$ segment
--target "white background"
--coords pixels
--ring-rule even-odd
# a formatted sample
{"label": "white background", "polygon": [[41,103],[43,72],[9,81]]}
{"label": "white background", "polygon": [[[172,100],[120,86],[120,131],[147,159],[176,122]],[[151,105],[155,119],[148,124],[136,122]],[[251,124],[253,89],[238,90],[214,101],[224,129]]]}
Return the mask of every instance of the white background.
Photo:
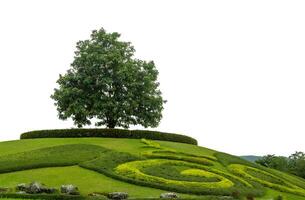
{"label": "white background", "polygon": [[64,73],[72,62],[76,41],[89,38],[91,30],[103,27],[110,32],[118,32],[122,34],[122,40],[131,41],[137,50],[136,57],[147,60],[154,60],[160,73],[161,90],[168,101],[163,112],[164,116],[158,130],[183,133],[198,139],[200,145],[238,155],[252,154],[259,155],[270,153],[287,156],[297,150],[305,152],[305,5],[304,1],[261,0],[203,1],[166,1],[162,0],[140,1],[103,1],[99,0],[69,1],[58,0],[42,1],[26,1],[2,0],[0,7],[0,141],[18,139],[21,132],[39,129],[68,128],[73,127],[72,121],[60,121],[50,96],[60,73]]}

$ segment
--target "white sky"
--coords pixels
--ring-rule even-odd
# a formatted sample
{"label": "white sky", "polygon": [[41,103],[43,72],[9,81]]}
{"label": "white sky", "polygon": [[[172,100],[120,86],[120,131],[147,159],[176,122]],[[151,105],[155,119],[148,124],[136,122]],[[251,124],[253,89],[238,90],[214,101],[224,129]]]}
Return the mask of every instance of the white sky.
{"label": "white sky", "polygon": [[305,152],[305,1],[260,0],[250,1],[246,0],[180,1],[153,0],[149,1],[114,0],[104,1],[99,0],[69,1],[58,0],[44,1],[26,1],[2,0],[0,6],[0,141],[18,139],[21,132],[38,129],[73,128],[72,121],[60,121],[57,117],[57,112],[50,97],[59,75],[67,70],[72,60],[76,42],[89,38],[91,30],[103,27],[108,31],[121,33],[123,40],[131,41],[137,50],[136,56],[141,59],[154,60],[160,73],[161,90],[168,101],[165,107],[163,120],[158,130],[184,133],[199,140],[200,145],[238,155],[252,154],[259,155],[270,153],[288,155],[297,150]]}

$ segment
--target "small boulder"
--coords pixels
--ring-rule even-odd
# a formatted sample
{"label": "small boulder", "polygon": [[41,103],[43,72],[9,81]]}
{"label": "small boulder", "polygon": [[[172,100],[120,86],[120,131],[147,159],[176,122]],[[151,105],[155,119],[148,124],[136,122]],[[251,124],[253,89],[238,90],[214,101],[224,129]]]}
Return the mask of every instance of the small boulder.
{"label": "small boulder", "polygon": [[56,192],[56,189],[54,188],[48,188],[46,187],[42,189],[42,191],[43,193],[52,194]]}
{"label": "small boulder", "polygon": [[17,185],[16,188],[17,191],[26,191],[27,190],[29,186],[28,185],[24,183],[21,183]]}
{"label": "small boulder", "polygon": [[114,193],[110,193],[106,196],[110,199],[117,200],[127,199],[128,197],[128,193],[122,192],[112,192]]}
{"label": "small boulder", "polygon": [[175,199],[179,198],[179,196],[175,193],[162,193],[160,196],[160,198]]}
{"label": "small boulder", "polygon": [[71,185],[62,185],[61,188],[61,193],[72,195],[79,195],[79,192],[77,187],[73,185],[69,184]]}
{"label": "small boulder", "polygon": [[38,182],[34,182],[30,183],[30,184],[27,189],[26,192],[30,194],[35,194],[42,193],[45,188],[46,187],[42,186],[44,185]]}

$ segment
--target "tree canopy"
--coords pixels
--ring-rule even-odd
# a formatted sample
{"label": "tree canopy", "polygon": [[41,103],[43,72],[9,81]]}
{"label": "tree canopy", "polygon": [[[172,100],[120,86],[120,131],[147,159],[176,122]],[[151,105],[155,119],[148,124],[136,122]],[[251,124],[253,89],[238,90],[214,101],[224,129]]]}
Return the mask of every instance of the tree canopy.
{"label": "tree canopy", "polygon": [[59,118],[65,120],[71,118],[78,127],[89,125],[94,121],[96,126],[106,125],[108,128],[121,127],[127,128],[131,125],[141,125],[145,127],[157,127],[162,117],[163,104],[165,103],[159,88],[158,76],[158,72],[153,61],[145,61],[134,58],[135,49],[130,42],[119,41],[120,34],[115,32],[113,33],[107,33],[102,27],[101,29],[92,31],[90,39],[77,42],[74,59],[69,70],[64,75],[60,75],[57,81],[59,88],[54,88],[54,94],[50,97],[54,100],[57,107]]}
{"label": "tree canopy", "polygon": [[267,155],[256,161],[256,163],[257,163],[266,167],[272,168],[286,172],[305,178],[305,153],[297,151],[289,156],[287,159],[287,157],[271,155]]}

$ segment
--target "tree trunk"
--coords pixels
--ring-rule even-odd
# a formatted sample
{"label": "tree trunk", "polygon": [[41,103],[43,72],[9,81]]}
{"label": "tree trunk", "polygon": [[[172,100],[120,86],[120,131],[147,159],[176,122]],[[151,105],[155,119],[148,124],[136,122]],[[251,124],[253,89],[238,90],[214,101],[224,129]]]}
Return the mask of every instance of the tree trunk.
{"label": "tree trunk", "polygon": [[115,128],[117,122],[115,121],[117,120],[109,119],[107,122],[107,128],[111,128],[111,129]]}

